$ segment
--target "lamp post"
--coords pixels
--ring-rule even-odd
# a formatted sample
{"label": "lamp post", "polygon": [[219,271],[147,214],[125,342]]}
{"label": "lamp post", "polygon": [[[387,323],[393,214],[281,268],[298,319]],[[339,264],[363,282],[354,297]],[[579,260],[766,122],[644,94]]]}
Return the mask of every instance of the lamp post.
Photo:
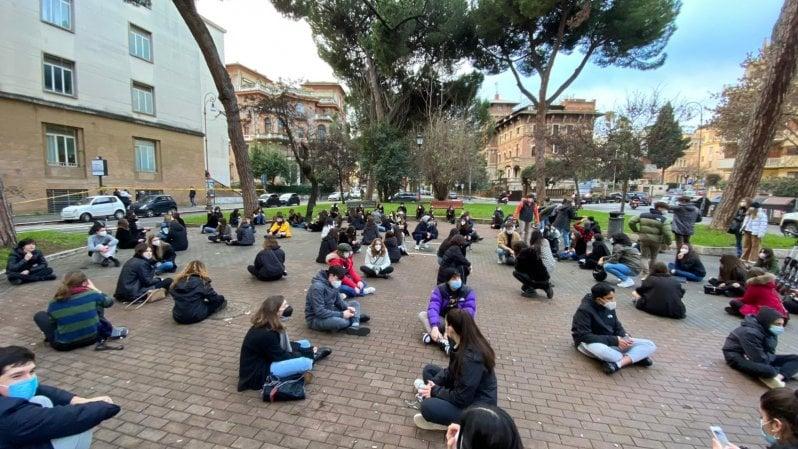
{"label": "lamp post", "polygon": [[[422,145],[423,145],[424,141],[423,135],[419,132],[416,137],[416,142],[419,153],[420,153]],[[417,186],[418,195],[418,199],[420,202],[421,192],[421,182],[419,178]]]}
{"label": "lamp post", "polygon": [[694,101],[685,104],[685,107],[690,107],[694,106],[698,107],[699,115],[698,141],[697,156],[697,164],[696,181],[701,178],[701,157],[702,141],[703,115],[703,111],[705,108],[701,103]]}

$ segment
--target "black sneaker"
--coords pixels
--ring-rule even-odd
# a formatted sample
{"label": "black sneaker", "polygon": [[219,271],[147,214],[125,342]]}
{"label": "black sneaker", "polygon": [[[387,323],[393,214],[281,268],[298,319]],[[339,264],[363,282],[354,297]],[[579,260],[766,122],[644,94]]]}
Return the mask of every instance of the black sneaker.
{"label": "black sneaker", "polygon": [[653,366],[653,361],[649,358],[647,357],[635,363],[635,365],[643,367],[648,367]]}
{"label": "black sneaker", "polygon": [[552,299],[554,294],[553,290],[551,286],[548,286],[545,290],[547,298],[550,299]]}
{"label": "black sneaker", "polygon": [[602,362],[602,370],[603,370],[605,374],[610,375],[614,374],[615,372],[619,370],[619,369],[616,363],[612,362]]}
{"label": "black sneaker", "polygon": [[121,264],[119,260],[114,257],[109,257],[109,258],[114,265],[115,267],[119,267]]}
{"label": "black sneaker", "polygon": [[57,280],[57,276],[54,274],[52,274],[45,277],[45,280],[51,281],[52,280]]}
{"label": "black sneaker", "polygon": [[327,347],[319,347],[316,352],[313,356],[313,362],[315,363],[327,357],[332,353],[332,349],[331,349]]}
{"label": "black sneaker", "polygon": [[358,327],[350,327],[352,326],[345,328],[344,331],[347,335],[366,336],[370,333],[370,329],[366,327],[356,326]]}
{"label": "black sneaker", "polygon": [[101,266],[106,267],[108,267],[110,264],[110,262],[108,258],[104,258],[101,263]]}
{"label": "black sneaker", "polygon": [[537,296],[535,290],[536,289],[525,289],[523,290],[521,295],[526,298],[532,298]]}
{"label": "black sneaker", "polygon": [[360,323],[365,323],[370,321],[370,316],[366,314],[361,313],[360,318]]}

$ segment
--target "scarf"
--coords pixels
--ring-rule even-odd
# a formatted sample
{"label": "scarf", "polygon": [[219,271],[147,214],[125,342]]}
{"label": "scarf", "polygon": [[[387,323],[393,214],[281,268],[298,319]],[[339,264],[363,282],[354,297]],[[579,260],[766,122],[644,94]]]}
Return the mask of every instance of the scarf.
{"label": "scarf", "polygon": [[280,345],[282,349],[289,353],[292,353],[292,348],[290,342],[290,340],[287,334],[287,331],[283,330],[284,331],[279,332],[280,338]]}

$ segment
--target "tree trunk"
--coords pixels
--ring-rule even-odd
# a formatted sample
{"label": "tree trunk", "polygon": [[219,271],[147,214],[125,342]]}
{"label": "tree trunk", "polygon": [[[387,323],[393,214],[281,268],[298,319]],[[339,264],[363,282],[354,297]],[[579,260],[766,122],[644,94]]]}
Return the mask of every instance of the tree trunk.
{"label": "tree trunk", "polygon": [[623,180],[621,196],[622,194],[621,200],[621,204],[620,211],[623,215],[625,209],[626,203],[626,198],[628,191],[629,184],[629,180],[630,179],[626,178]]}
{"label": "tree trunk", "polygon": [[4,184],[1,176],[0,178],[0,247],[5,247],[10,248],[17,244],[17,240],[10,204],[6,200],[5,195]]}
{"label": "tree trunk", "polygon": [[[386,108],[384,104],[376,68],[373,60],[367,52],[366,57],[366,67],[369,89],[371,92],[375,115],[377,123],[384,123],[386,115]],[[367,185],[364,200],[372,201],[374,185],[371,169],[364,175],[367,179]]]}
{"label": "tree trunk", "polygon": [[306,218],[309,223],[313,221],[313,212],[316,205],[317,200],[319,196],[319,184],[315,177],[309,179],[311,183],[311,188],[310,193],[307,204],[306,213]]}
{"label": "tree trunk", "polygon": [[346,195],[344,194],[343,183],[343,179],[342,172],[339,168],[338,172],[339,186],[339,191],[341,194],[341,201],[343,205],[346,205]]}
{"label": "tree trunk", "polygon": [[580,193],[578,177],[575,173],[574,173],[573,180],[575,184],[575,192],[574,205],[577,209],[581,207],[581,193]]}
{"label": "tree trunk", "polygon": [[213,79],[219,95],[219,99],[225,110],[231,147],[235,158],[245,210],[249,212],[257,208],[258,204],[254,178],[251,174],[251,165],[247,145],[244,138],[240,121],[240,112],[233,85],[224,65],[220,58],[214,42],[202,18],[197,11],[194,0],[173,0],[173,2],[200,48]]}
{"label": "tree trunk", "polygon": [[665,174],[666,168],[662,168],[661,175],[661,185],[664,185],[665,183]]}
{"label": "tree trunk", "polygon": [[798,60],[798,0],[785,0],[780,16],[774,28],[772,39],[772,53],[767,60],[767,71],[761,95],[756,104],[743,137],[740,150],[736,157],[729,184],[725,190],[712,222],[712,228],[725,230],[733,217],[740,201],[744,198],[754,196],[762,176],[769,149],[779,125],[779,119],[785,94],[788,90],[794,77]]}
{"label": "tree trunk", "polygon": [[538,104],[535,123],[534,136],[536,179],[535,178],[536,185],[537,203],[542,204],[546,196],[546,180],[545,163],[546,137],[546,107],[545,96],[542,96]]}

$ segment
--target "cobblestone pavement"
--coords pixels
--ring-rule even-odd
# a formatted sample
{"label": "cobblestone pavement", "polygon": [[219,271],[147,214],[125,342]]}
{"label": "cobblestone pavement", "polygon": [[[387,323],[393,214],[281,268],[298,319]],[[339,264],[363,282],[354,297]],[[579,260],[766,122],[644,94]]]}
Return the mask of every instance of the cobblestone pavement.
{"label": "cobblestone pavement", "polygon": [[[131,312],[117,304],[106,312],[112,322],[132,328],[123,351],[96,352],[89,348],[61,354],[43,346],[42,338],[30,318],[54,293],[56,282],[12,287],[0,281],[0,345],[21,344],[36,350],[41,380],[84,396],[111,395],[124,410],[95,433],[95,448],[125,447],[244,448],[366,448],[444,448],[442,434],[414,428],[411,383],[426,362],[446,364],[441,351],[421,344],[422,327],[416,318],[433,286],[437,267],[433,253],[415,254],[399,263],[392,279],[371,281],[378,293],[363,299],[364,310],[372,315],[371,335],[365,338],[308,331],[302,320],[305,292],[312,275],[322,267],[314,262],[320,234],[301,232],[286,242],[288,279],[274,283],[257,282],[245,271],[258,249],[212,245],[191,228],[191,249],[178,257],[180,264],[197,257],[208,264],[215,288],[229,299],[231,306],[220,316],[195,325],[179,326],[171,319],[169,299]],[[739,321],[723,313],[724,299],[703,295],[698,284],[689,285],[687,319],[679,321],[656,318],[633,309],[630,289],[619,292],[618,314],[632,335],[653,339],[659,347],[653,368],[628,368],[608,378],[596,364],[575,352],[570,335],[570,319],[579,301],[592,284],[592,276],[571,263],[559,263],[553,279],[556,284],[554,300],[523,298],[509,267],[496,265],[492,231],[483,225],[478,229],[488,237],[468,255],[475,267],[469,281],[479,295],[477,321],[497,352],[499,403],[515,418],[527,448],[670,448],[709,448],[708,426],[721,425],[732,441],[760,447],[756,404],[765,387],[730,370],[723,362],[719,346]],[[239,349],[253,308],[271,294],[285,294],[296,310],[287,330],[293,339],[310,338],[314,344],[333,347],[333,355],[318,365],[305,402],[270,404],[261,402],[257,392],[236,392]],[[59,273],[83,268],[100,288],[111,294],[120,269],[90,266],[84,253],[53,263]],[[780,351],[798,352],[797,331],[791,325],[781,338]],[[717,273],[717,260],[706,260],[709,273]],[[122,262],[131,256],[129,250],[121,253]]]}

